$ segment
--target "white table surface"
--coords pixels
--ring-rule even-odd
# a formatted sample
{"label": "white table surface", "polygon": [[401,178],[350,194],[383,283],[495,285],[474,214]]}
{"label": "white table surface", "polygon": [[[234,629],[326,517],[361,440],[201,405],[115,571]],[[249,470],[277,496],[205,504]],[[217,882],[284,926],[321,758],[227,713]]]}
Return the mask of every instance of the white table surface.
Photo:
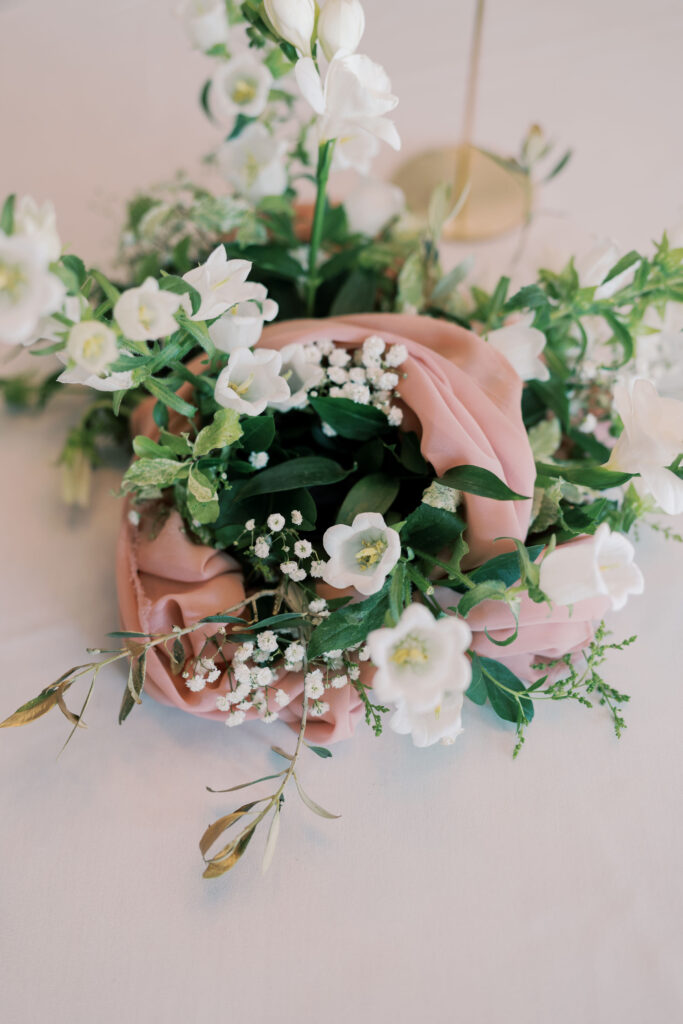
{"label": "white table surface", "polygon": [[[124,677],[115,671],[102,678],[84,730],[58,761],[67,726],[56,713],[29,728],[0,732],[0,1017],[4,1024],[143,1024],[227,1021],[450,1022],[533,1024],[669,1024],[683,1017],[683,912],[681,795],[683,782],[681,586],[683,547],[642,529],[638,555],[648,590],[613,621],[617,636],[640,632],[641,642],[612,660],[606,676],[633,695],[623,740],[615,740],[606,713],[560,704],[541,705],[520,759],[511,762],[512,733],[487,710],[467,705],[464,732],[454,747],[419,750],[389,732],[378,741],[364,729],[323,763],[310,754],[301,770],[314,798],[344,815],[338,822],[318,820],[293,797],[287,802],[276,860],[265,879],[260,874],[259,838],[235,873],[220,881],[202,881],[197,840],[206,823],[233,808],[235,799],[208,794],[204,786],[227,786],[274,769],[269,742],[292,743],[285,726],[227,729],[148,702],[121,728],[115,723]],[[0,1],[0,194],[14,188],[57,200],[63,239],[90,260],[105,263],[111,252],[122,199],[135,187],[193,164],[215,139],[193,103],[207,65],[187,48],[166,0]],[[573,165],[541,200],[547,215],[536,241],[563,244],[576,227],[640,246],[678,215],[683,141],[674,116],[683,80],[680,61],[683,9],[677,0],[578,0],[570,5],[492,0],[483,72],[479,141],[500,148],[514,145],[533,119],[578,151]],[[55,460],[64,428],[78,415],[78,402],[63,396],[41,419],[0,413],[2,484],[0,508],[0,718],[5,716],[113,628],[116,614],[112,568],[119,507],[109,494],[119,479],[114,468],[100,473],[91,511],[74,516],[60,504]],[[452,138],[461,97],[471,4],[424,0],[414,24],[411,4],[367,0],[370,22],[365,49],[388,67],[401,100],[399,121],[407,151]],[[479,249],[482,268],[505,252],[505,243]]]}

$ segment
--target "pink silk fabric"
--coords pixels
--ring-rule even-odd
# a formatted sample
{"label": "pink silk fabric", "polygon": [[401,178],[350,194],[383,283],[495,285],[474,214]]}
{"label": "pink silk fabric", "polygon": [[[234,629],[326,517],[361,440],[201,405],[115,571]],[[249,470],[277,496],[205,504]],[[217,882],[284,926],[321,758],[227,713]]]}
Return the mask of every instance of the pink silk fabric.
{"label": "pink silk fabric", "polygon": [[[126,506],[120,532],[117,555],[117,584],[122,628],[129,631],[169,634],[175,626],[185,626],[238,605],[245,597],[242,575],[237,562],[227,554],[193,542],[186,534],[179,513],[172,509],[160,530],[156,529],[152,515],[144,514],[138,527],[128,521]],[[145,692],[158,701],[202,717],[225,721],[226,714],[216,709],[216,697],[230,689],[226,672],[213,684],[196,693],[189,690],[181,674],[173,675],[168,651],[159,646],[148,655]],[[329,689],[324,696],[330,710],[319,718],[308,720],[306,738],[317,743],[326,743],[350,737],[362,712],[362,703],[355,689],[349,685],[342,689]],[[303,677],[301,673],[284,672],[275,685],[292,696],[291,703],[282,709],[271,700],[270,709],[278,712],[282,720],[298,731],[302,712]],[[187,658],[198,654],[206,636],[215,633],[218,626],[198,629],[183,639]],[[371,671],[367,664],[361,666],[361,678],[368,675]],[[231,644],[224,649],[228,661]],[[255,711],[246,716],[255,718]],[[214,654],[211,646],[206,653]]]}

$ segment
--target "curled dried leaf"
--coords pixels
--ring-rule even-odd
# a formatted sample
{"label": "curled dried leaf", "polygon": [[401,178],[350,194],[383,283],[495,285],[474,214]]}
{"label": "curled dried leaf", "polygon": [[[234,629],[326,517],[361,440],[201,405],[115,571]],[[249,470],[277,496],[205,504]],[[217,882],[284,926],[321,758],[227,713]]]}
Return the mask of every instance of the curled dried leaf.
{"label": "curled dried leaf", "polygon": [[[210,825],[201,837],[199,845],[202,856],[206,857],[207,852],[220,836],[237,821],[251,810],[259,801],[255,801],[243,805],[235,811],[219,819]],[[221,854],[217,854],[214,859],[218,859]]]}
{"label": "curled dried leaf", "polygon": [[315,813],[320,816],[327,819],[336,819],[342,816],[328,811],[318,804],[307,795],[303,789],[295,772],[293,772],[294,778],[297,789],[302,800],[307,807]]}
{"label": "curled dried leaf", "polygon": [[219,861],[210,861],[203,873],[203,878],[214,878],[219,877],[234,867],[246,850],[248,845],[252,838],[255,831],[255,826],[245,831],[239,839],[231,845],[229,854]]}

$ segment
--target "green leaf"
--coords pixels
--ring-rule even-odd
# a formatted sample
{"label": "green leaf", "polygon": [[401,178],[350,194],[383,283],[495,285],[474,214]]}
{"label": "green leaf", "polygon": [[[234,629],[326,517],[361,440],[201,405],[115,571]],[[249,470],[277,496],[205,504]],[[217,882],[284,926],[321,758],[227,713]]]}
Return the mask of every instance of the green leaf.
{"label": "green leaf", "polygon": [[241,424],[242,430],[241,447],[249,451],[268,451],[275,437],[275,420],[271,414],[245,418]]}
{"label": "green leaf", "polygon": [[453,543],[464,530],[465,524],[455,513],[422,503],[408,516],[400,532],[402,544],[427,552],[437,552]]}
{"label": "green leaf", "polygon": [[601,314],[612,330],[615,337],[622,346],[623,354],[622,358],[618,364],[611,364],[611,368],[619,368],[633,358],[634,354],[634,341],[630,332],[622,322],[612,313],[604,310]]}
{"label": "green leaf", "polygon": [[604,490],[619,486],[627,482],[638,474],[633,474],[589,465],[585,466],[571,466],[537,463],[536,467],[538,475],[553,478],[559,477],[575,484],[597,490]]}
{"label": "green leaf", "polygon": [[383,514],[389,510],[399,491],[399,482],[383,473],[375,473],[364,477],[355,483],[346,496],[337,515],[337,523],[350,525],[358,514],[365,512],[371,512]]}
{"label": "green leaf", "polygon": [[123,489],[127,492],[137,489],[156,487],[163,489],[171,485],[177,480],[187,475],[188,471],[188,466],[175,460],[157,457],[153,458],[144,458],[132,463],[126,472],[123,479]]}
{"label": "green leaf", "polygon": [[192,446],[187,437],[183,435],[175,435],[162,428],[160,431],[160,438],[161,444],[168,448],[176,455],[184,458],[192,454]]}
{"label": "green leaf", "polygon": [[326,398],[311,398],[310,403],[322,420],[330,426],[342,437],[354,440],[369,440],[388,429],[388,422],[385,414],[372,406],[361,405],[346,398]]}
{"label": "green leaf", "polygon": [[439,479],[441,483],[464,492],[498,500],[526,500],[526,496],[521,495],[512,490],[492,472],[480,467],[464,465],[449,470]]}
{"label": "green leaf", "polygon": [[154,396],[170,408],[182,415],[189,418],[193,417],[197,413],[197,408],[180,397],[168,387],[160,381],[153,379],[149,379],[144,382],[145,388]]}
{"label": "green leaf", "polygon": [[139,435],[134,438],[133,443],[133,449],[135,454],[141,458],[156,458],[173,459],[175,453],[169,446],[161,445],[144,435]]}
{"label": "green leaf", "polygon": [[119,298],[121,293],[109,280],[107,277],[98,270],[92,269],[90,273],[100,287],[111,304],[115,305]]}
{"label": "green leaf", "polygon": [[207,454],[214,449],[222,449],[229,446],[242,436],[242,429],[239,422],[239,414],[234,410],[221,408],[215,413],[212,423],[203,428],[199,433],[194,443],[194,456],[197,458]]}
{"label": "green leaf", "polygon": [[457,611],[464,619],[474,607],[485,600],[504,600],[507,589],[505,583],[499,580],[487,580],[477,585],[465,593],[461,598],[457,605]]}
{"label": "green leaf", "polygon": [[370,312],[374,309],[377,286],[377,280],[375,274],[362,270],[354,270],[347,278],[335,297],[330,309],[330,315],[335,316],[359,313]]}
{"label": "green leaf", "polygon": [[135,705],[142,703],[142,693],[144,686],[146,670],[146,651],[131,659],[130,669],[126,688],[124,692],[119,714],[119,724],[123,724]]}
{"label": "green leaf", "polygon": [[191,466],[189,471],[187,497],[188,509],[193,518],[202,524],[215,522],[219,513],[219,505],[215,483],[209,478],[198,470],[195,466]]}
{"label": "green leaf", "polygon": [[473,653],[472,657],[473,667],[476,663],[483,676],[488,698],[496,714],[503,720],[518,723],[523,721],[530,722],[534,715],[533,701],[526,695],[527,689],[523,682],[509,669],[502,663]]}
{"label": "green leaf", "polygon": [[323,759],[327,759],[333,756],[331,751],[324,747],[308,744],[305,745],[318,756]]}
{"label": "green leaf", "polygon": [[[516,551],[496,556],[477,568],[470,573],[471,580],[476,584],[482,583],[486,580],[501,580],[506,587],[515,584],[520,578],[519,558]],[[543,550],[544,545],[539,544],[527,548],[528,557],[533,562]]]}
{"label": "green leaf", "polygon": [[201,296],[197,290],[181,277],[164,273],[159,282],[159,289],[180,295],[187,294],[190,299],[192,314],[195,314],[201,305]]}
{"label": "green leaf", "polygon": [[308,660],[313,660],[328,650],[345,649],[365,640],[369,632],[382,626],[389,602],[389,582],[381,590],[363,601],[345,607],[334,612],[313,630],[308,647]]}
{"label": "green leaf", "polygon": [[287,248],[270,244],[265,246],[253,246],[235,247],[234,255],[239,258],[249,260],[254,263],[256,267],[286,279],[297,281],[305,274],[299,262],[291,256]]}
{"label": "green leaf", "polygon": [[397,306],[399,311],[407,308],[413,308],[419,312],[424,304],[424,292],[426,284],[426,272],[422,250],[421,247],[416,249],[407,257],[399,274],[398,282]]}
{"label": "green leaf", "polygon": [[465,695],[476,704],[480,706],[485,704],[487,699],[487,692],[480,661],[473,657],[472,660],[472,676],[470,685]]}
{"label": "green leaf", "polygon": [[319,456],[302,456],[258,472],[240,488],[236,495],[236,500],[241,501],[249,497],[317,486],[322,486],[336,483],[344,479],[351,471],[344,470],[336,461]]}
{"label": "green leaf", "polygon": [[13,234],[14,228],[14,211],[16,198],[15,194],[9,194],[5,200],[0,215],[0,231],[4,232],[8,236]]}
{"label": "green leaf", "polygon": [[68,254],[61,257],[61,262],[73,275],[78,285],[78,290],[83,287],[87,274],[85,266],[83,262],[78,256],[72,254]]}
{"label": "green leaf", "polygon": [[631,267],[641,259],[640,255],[636,250],[631,250],[619,259],[617,263],[612,268],[602,282],[603,285],[609,282]]}

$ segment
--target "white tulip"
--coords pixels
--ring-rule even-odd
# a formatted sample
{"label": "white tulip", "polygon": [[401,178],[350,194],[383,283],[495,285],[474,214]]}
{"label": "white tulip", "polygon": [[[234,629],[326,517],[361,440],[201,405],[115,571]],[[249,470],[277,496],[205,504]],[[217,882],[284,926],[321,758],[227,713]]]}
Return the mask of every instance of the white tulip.
{"label": "white tulip", "polygon": [[210,50],[215,46],[226,43],[229,35],[229,26],[225,0],[190,0],[183,6],[183,15],[186,28],[193,44],[198,49],[204,51]]}
{"label": "white tulip", "polygon": [[230,353],[243,348],[250,348],[257,344],[262,334],[264,321],[270,322],[277,316],[278,304],[267,297],[267,292],[264,286],[256,285],[261,290],[257,298],[240,303],[224,314],[209,327],[209,334],[216,348],[223,352]]}
{"label": "white tulip", "polygon": [[301,53],[306,56],[311,56],[311,42],[315,27],[316,7],[314,0],[265,0],[265,8],[268,19],[276,33],[281,38],[292,45]]}
{"label": "white tulip", "polygon": [[517,321],[490,332],[487,336],[487,341],[508,360],[519,377],[523,380],[532,380],[547,381],[550,375],[546,364],[539,358],[546,344],[545,334],[533,327],[534,313],[530,313],[520,317]]}
{"label": "white tulip", "polygon": [[269,195],[281,195],[287,188],[288,178],[285,160],[287,145],[283,140],[278,140],[262,123],[250,123],[236,138],[225,141],[217,152],[218,165],[223,175],[236,191],[254,203]]}
{"label": "white tulip", "polygon": [[618,610],[624,606],[629,594],[639,594],[643,592],[644,582],[641,570],[634,564],[634,547],[626,537],[611,530],[606,523],[601,523],[593,537],[580,543],[561,545],[544,558],[540,567],[540,588],[555,605],[572,605],[582,600],[603,596],[609,598],[612,608]]}
{"label": "white tulip", "polygon": [[[437,620],[425,606],[413,602],[402,614],[396,626],[373,631],[368,635],[367,642],[371,658],[377,669],[373,682],[373,691],[380,702],[395,703],[413,713],[433,712],[441,703],[447,692],[462,695],[471,682],[471,664],[465,653],[471,642],[471,632],[464,620],[451,616]],[[405,716],[399,715],[399,724],[405,721]]]}
{"label": "white tulip", "polygon": [[282,360],[282,375],[286,379],[290,389],[290,397],[283,402],[273,403],[274,408],[280,411],[287,411],[291,409],[304,407],[308,401],[308,392],[313,388],[321,384],[325,374],[323,369],[310,360],[303,345],[295,342],[286,346],[281,350]]}
{"label": "white tulip", "polygon": [[265,109],[274,78],[266,66],[249,53],[247,53],[226,63],[221,63],[212,77],[208,97],[208,103],[211,114],[221,124],[231,127],[236,117],[241,114],[247,117],[258,117]]}
{"label": "white tulip", "polygon": [[608,299],[618,291],[630,283],[634,276],[637,264],[627,269],[606,284],[601,284],[611,269],[618,261],[622,254],[616,244],[612,240],[604,239],[597,242],[588,250],[579,256],[575,261],[575,268],[581,287],[595,287],[594,299],[598,300]]}
{"label": "white tulip", "polygon": [[414,745],[418,747],[427,747],[439,742],[445,745],[452,744],[458,735],[463,731],[461,715],[464,697],[462,692],[446,692],[436,708],[425,712],[414,711],[406,704],[400,703],[389,721],[390,728],[395,732],[402,735],[411,735]]}
{"label": "white tulip", "polygon": [[365,30],[365,15],[360,0],[327,0],[318,19],[318,37],[326,57],[330,62],[341,49],[347,53],[352,53],[356,51]]}
{"label": "white tulip", "polygon": [[167,336],[178,330],[178,324],[174,316],[181,304],[181,296],[160,289],[157,281],[149,276],[141,286],[124,291],[114,306],[113,314],[124,336],[134,341],[152,340]]}
{"label": "white tulip", "polygon": [[245,260],[235,259],[229,260],[224,245],[219,244],[213,251],[205,263],[183,275],[183,279],[197,290],[201,298],[201,303],[197,311],[192,315],[188,296],[183,296],[182,303],[193,321],[207,321],[220,316],[232,307],[242,302],[259,298],[261,286],[247,281],[252,264]]}
{"label": "white tulip", "polygon": [[230,355],[229,362],[218,377],[214,392],[216,401],[222,406],[248,416],[260,415],[272,403],[285,400],[289,394],[289,386],[280,373],[282,360],[280,352],[266,349],[260,349],[253,352],[249,349],[239,349]]}
{"label": "white tulip", "polygon": [[350,137],[365,133],[376,137],[396,149],[400,149],[400,139],[394,123],[386,115],[396,107],[398,100],[391,92],[391,83],[384,69],[366,56],[357,54],[348,55],[340,54],[331,61],[328,67],[324,85],[312,59],[304,57],[296,63],[295,73],[302,95],[320,117],[319,132],[320,141]]}
{"label": "white tulip", "polygon": [[0,232],[0,343],[26,345],[35,342],[42,320],[61,308],[65,295],[64,285],[48,268],[49,258],[44,240],[26,235],[7,236]]}
{"label": "white tulip", "polygon": [[89,375],[101,376],[106,373],[111,364],[115,362],[119,354],[116,336],[113,330],[106,325],[96,320],[87,320],[74,325],[69,332],[66,347],[64,351],[70,363]]}
{"label": "white tulip", "polygon": [[374,238],[394,218],[404,211],[406,202],[404,193],[398,186],[374,178],[365,178],[353,190],[344,202],[349,229],[354,233],[359,233]]}
{"label": "white tulip", "polygon": [[27,236],[43,245],[47,261],[52,262],[58,259],[61,253],[61,242],[56,225],[56,214],[52,202],[46,202],[39,206],[31,196],[23,196],[16,204],[14,215],[14,234]]}
{"label": "white tulip", "polygon": [[661,397],[651,382],[640,377],[627,383],[621,381],[614,388],[614,407],[623,423],[623,431],[616,443],[606,464],[608,469],[641,474],[633,482],[640,493],[652,496],[661,510],[668,514],[683,513],[683,481],[668,468],[683,451],[683,401]]}
{"label": "white tulip", "polygon": [[400,558],[401,544],[398,532],[387,526],[382,515],[375,513],[361,513],[355,517],[351,526],[341,524],[328,528],[323,537],[323,546],[330,557],[324,568],[323,580],[331,586],[340,589],[354,587],[360,594],[371,595],[381,590],[387,577]]}

